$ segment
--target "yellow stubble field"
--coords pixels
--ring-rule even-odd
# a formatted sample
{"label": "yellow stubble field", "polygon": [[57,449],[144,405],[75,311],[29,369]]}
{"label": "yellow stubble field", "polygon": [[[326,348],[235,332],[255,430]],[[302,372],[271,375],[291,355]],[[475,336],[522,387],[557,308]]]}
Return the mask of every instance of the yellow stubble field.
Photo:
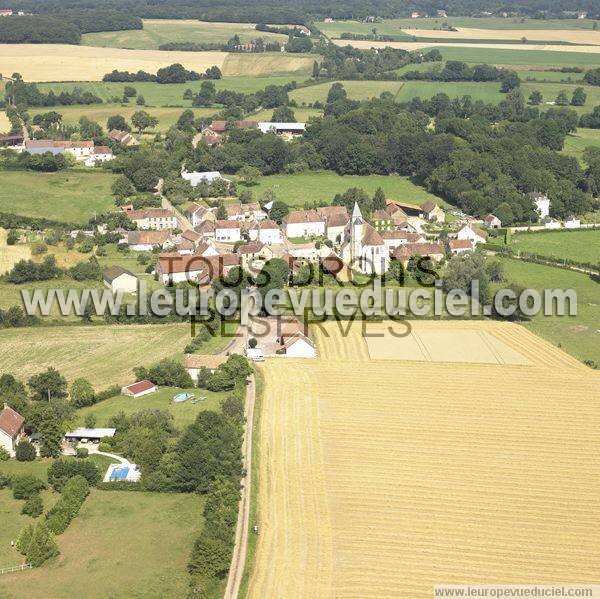
{"label": "yellow stubble field", "polygon": [[[520,326],[506,323],[416,322],[406,340],[410,345],[416,335],[428,348],[438,347],[436,356],[410,351],[379,324],[369,326],[370,334],[383,333],[391,341],[388,355],[355,326],[345,338],[333,324],[315,332],[320,358],[313,360],[270,359],[263,367],[265,382],[260,437],[259,533],[255,565],[250,581],[250,598],[276,597],[331,598],[359,597],[430,598],[434,584],[503,583],[595,583],[600,566],[600,436],[600,376]],[[453,351],[475,334],[495,349],[495,358],[482,363],[471,350],[458,354]]]}

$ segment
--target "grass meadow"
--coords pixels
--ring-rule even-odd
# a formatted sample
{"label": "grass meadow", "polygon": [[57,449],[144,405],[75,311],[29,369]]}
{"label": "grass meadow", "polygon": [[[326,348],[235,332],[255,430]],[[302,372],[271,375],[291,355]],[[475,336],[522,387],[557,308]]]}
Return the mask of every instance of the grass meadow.
{"label": "grass meadow", "polygon": [[287,203],[291,206],[301,207],[306,203],[319,202],[330,203],[336,194],[345,192],[349,188],[356,187],[363,188],[368,194],[373,194],[377,188],[381,187],[389,198],[398,199],[406,202],[419,204],[428,199],[434,199],[443,205],[443,200],[432,195],[422,188],[412,183],[408,177],[371,175],[367,176],[342,176],[330,171],[316,171],[289,175],[274,175],[261,177],[256,185],[248,187],[252,192],[255,198],[259,200],[268,189],[274,191],[278,199]]}
{"label": "grass meadow", "polygon": [[565,142],[563,152],[569,155],[574,156],[583,162],[583,152],[585,148],[591,146],[600,147],[600,130],[592,129],[578,128],[576,132],[567,136]]}
{"label": "grass meadow", "polygon": [[[92,406],[79,410],[77,414],[78,420],[77,424],[83,426],[84,420],[87,415],[92,414],[96,417],[96,426],[103,427],[108,425],[109,419],[121,412],[129,415],[144,410],[160,409],[169,411],[173,416],[176,428],[181,429],[195,421],[199,412],[209,410],[220,411],[220,401],[227,397],[228,393],[224,392],[217,393],[195,388],[187,389],[161,388],[155,393],[136,398],[120,395],[106,400]],[[172,399],[175,394],[185,391],[194,394],[196,399],[200,397],[206,397],[204,401],[193,404],[191,399],[181,403],[174,403]]]}
{"label": "grass meadow", "polygon": [[511,247],[514,251],[538,253],[543,256],[556,259],[568,259],[591,263],[600,263],[600,229],[589,230],[539,232],[514,234],[511,239]]}
{"label": "grass meadow", "polygon": [[593,360],[596,364],[600,364],[600,344],[598,340],[598,306],[600,302],[600,285],[592,280],[588,275],[555,267],[530,263],[515,259],[496,257],[504,266],[505,278],[499,288],[510,282],[528,289],[574,289],[577,293],[577,316],[546,316],[539,314],[529,322],[523,323],[525,327],[582,361]]}
{"label": "grass meadow", "polygon": [[[40,599],[50,597],[58,599],[73,597],[73,589],[83,589],[86,596],[119,598],[138,597],[157,599],[166,597],[175,599],[186,595],[188,580],[186,565],[193,543],[203,524],[202,512],[204,500],[196,495],[138,492],[93,490],[66,532],[57,539],[61,555],[41,568],[3,576],[0,582],[0,595],[6,599],[16,599],[24,596],[23,589],[27,589],[27,596]],[[14,505],[9,505],[14,516],[7,520],[15,530],[21,527],[21,521],[14,527],[12,522],[26,517],[14,515]],[[5,521],[3,517],[2,534],[4,538]]]}
{"label": "grass meadow", "polygon": [[232,23],[204,22],[196,20],[163,20],[143,19],[143,30],[90,33],[82,35],[82,45],[91,46],[137,49],[158,49],[160,45],[172,42],[225,43],[237,33],[243,43],[261,37],[267,42],[277,41],[284,42],[288,39],[285,35],[255,31],[255,24],[245,23]]}
{"label": "grass meadow", "polygon": [[4,212],[31,217],[40,217],[72,223],[86,223],[95,214],[113,208],[114,202],[110,189],[114,176],[106,171],[98,170],[69,170],[55,173],[43,173],[23,171],[3,171],[0,189],[0,212]]}

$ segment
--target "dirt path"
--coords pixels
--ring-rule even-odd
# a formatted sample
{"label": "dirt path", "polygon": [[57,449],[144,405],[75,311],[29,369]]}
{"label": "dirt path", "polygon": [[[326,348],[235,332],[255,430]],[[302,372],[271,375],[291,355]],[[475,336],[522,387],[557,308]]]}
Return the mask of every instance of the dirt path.
{"label": "dirt path", "polygon": [[234,549],[226,588],[223,599],[237,599],[244,571],[247,552],[250,513],[252,453],[253,419],[255,400],[255,380],[253,375],[247,388],[246,404],[245,408],[246,426],[242,449],[243,453],[243,467],[245,473],[241,480],[241,496],[239,508]]}

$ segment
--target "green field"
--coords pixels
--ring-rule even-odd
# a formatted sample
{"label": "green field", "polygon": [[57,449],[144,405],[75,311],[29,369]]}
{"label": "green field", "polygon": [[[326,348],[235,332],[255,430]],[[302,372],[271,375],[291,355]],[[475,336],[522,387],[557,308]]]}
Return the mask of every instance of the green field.
{"label": "green field", "polygon": [[158,49],[160,45],[172,42],[224,43],[237,33],[242,42],[248,42],[259,37],[263,38],[265,42],[276,41],[285,42],[287,37],[283,35],[256,31],[253,24],[245,23],[218,23],[189,20],[143,20],[144,26],[142,30],[134,30],[83,34],[81,45],[135,49]]}
{"label": "green field", "polygon": [[600,263],[600,229],[593,230],[559,231],[513,234],[511,241],[511,248],[515,251],[536,253],[547,257],[561,260],[568,259],[590,263]]}
{"label": "green field", "polygon": [[545,20],[522,18],[511,18],[489,17],[478,18],[474,17],[450,17],[446,18],[438,17],[439,18],[399,19],[389,19],[376,23],[364,23],[357,21],[336,21],[332,23],[316,22],[315,26],[329,37],[340,37],[343,32],[365,34],[371,34],[374,27],[379,35],[400,35],[410,29],[429,30],[440,29],[443,23],[447,22],[449,26],[478,29],[502,30],[521,29],[525,30],[532,29],[544,30],[579,29],[590,30],[593,26],[594,20],[565,19]]}
{"label": "green field", "polygon": [[[347,91],[348,97],[358,100],[365,100],[373,97],[377,97],[384,92],[390,92],[396,97],[404,82],[394,81],[341,81]],[[294,100],[300,104],[305,103],[312,103],[316,101],[325,102],[327,97],[328,92],[334,81],[328,81],[328,82],[297,89],[290,92],[290,98]]]}
{"label": "green field", "polygon": [[4,212],[32,217],[40,217],[72,223],[85,223],[97,212],[102,212],[114,207],[114,199],[111,194],[110,188],[114,178],[112,174],[102,171],[67,170],[63,172],[51,173],[43,173],[23,171],[2,171],[0,190],[0,212]]}
{"label": "green field", "polygon": [[337,193],[342,193],[352,187],[359,187],[372,195],[378,187],[382,188],[388,197],[410,203],[420,204],[428,199],[436,199],[442,206],[444,202],[411,182],[408,177],[372,175],[368,176],[341,176],[329,171],[317,171],[290,175],[276,175],[261,177],[257,185],[249,187],[255,198],[260,199],[266,190],[273,190],[278,198],[292,206],[302,207],[306,202],[330,203]]}
{"label": "green field", "polygon": [[531,81],[555,83],[561,82],[564,83],[583,83],[583,73],[566,73],[542,70],[519,70],[517,71],[519,78],[523,81]]}
{"label": "green field", "polygon": [[581,161],[583,161],[583,152],[587,146],[591,146],[600,147],[600,130],[596,129],[592,129],[578,128],[575,134],[570,134],[566,137],[563,151],[565,154],[577,157]]}
{"label": "green field", "polygon": [[530,263],[515,259],[497,257],[504,264],[505,279],[497,288],[501,288],[508,283],[513,283],[528,289],[536,289],[540,292],[545,289],[575,289],[578,299],[577,316],[545,316],[540,313],[529,322],[525,326],[582,361],[593,360],[596,364],[600,364],[600,344],[598,340],[598,306],[600,302],[600,285],[592,280],[588,275],[560,268]]}
{"label": "green field", "polygon": [[[83,426],[85,416],[92,413],[97,419],[96,426],[102,427],[107,426],[110,418],[122,411],[129,415],[139,411],[156,409],[167,410],[173,415],[175,425],[178,429],[182,429],[193,422],[196,418],[199,412],[207,410],[220,411],[219,402],[229,395],[225,392],[216,393],[195,388],[187,389],[161,388],[155,393],[137,398],[133,398],[121,395],[114,397],[78,411],[78,425]],[[171,400],[175,394],[185,391],[194,394],[195,398],[206,397],[205,401],[194,404],[190,400],[180,403],[175,403]]]}
{"label": "green field", "polygon": [[[0,583],[0,595],[5,599],[17,599],[25,596],[37,599],[66,599],[73,596],[73,588],[86,597],[124,598],[139,597],[155,599],[185,597],[188,590],[187,562],[193,543],[203,524],[203,498],[196,495],[138,492],[93,490],[66,532],[57,539],[61,555],[55,560],[37,569],[2,576]],[[7,519],[2,512],[1,541],[4,549],[6,539],[11,538],[20,527],[23,516],[13,514],[15,506],[9,502],[13,516]],[[7,564],[20,563],[20,555]]]}

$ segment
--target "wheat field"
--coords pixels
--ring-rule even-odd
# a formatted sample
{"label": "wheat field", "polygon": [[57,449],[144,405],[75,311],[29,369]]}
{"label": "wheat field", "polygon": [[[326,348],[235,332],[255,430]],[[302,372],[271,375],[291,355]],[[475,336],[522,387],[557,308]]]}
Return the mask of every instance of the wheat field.
{"label": "wheat field", "polygon": [[429,31],[425,30],[404,30],[405,33],[412,34],[421,37],[427,37],[436,40],[468,39],[483,40],[509,40],[520,41],[525,37],[528,41],[565,42],[574,44],[593,45],[600,45],[600,31],[586,30],[516,29],[496,30],[458,27],[456,31],[442,30]]}
{"label": "wheat field", "polygon": [[31,251],[29,246],[24,244],[6,245],[7,232],[8,233],[6,229],[0,228],[0,275],[4,274],[12,269],[17,262],[24,259],[29,259],[31,256]]}
{"label": "wheat field", "polygon": [[[523,356],[521,364],[491,364],[434,362],[419,358],[371,360],[367,344],[356,326],[345,337],[330,324],[315,332],[319,356],[316,360],[271,359],[263,367],[265,382],[260,434],[259,532],[255,565],[250,579],[249,598],[430,598],[434,584],[594,583],[600,568],[600,437],[599,375],[520,326],[505,323],[415,322],[410,334],[474,331],[488,335]],[[369,326],[370,333],[385,333],[383,324]]]}

